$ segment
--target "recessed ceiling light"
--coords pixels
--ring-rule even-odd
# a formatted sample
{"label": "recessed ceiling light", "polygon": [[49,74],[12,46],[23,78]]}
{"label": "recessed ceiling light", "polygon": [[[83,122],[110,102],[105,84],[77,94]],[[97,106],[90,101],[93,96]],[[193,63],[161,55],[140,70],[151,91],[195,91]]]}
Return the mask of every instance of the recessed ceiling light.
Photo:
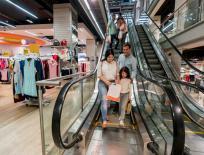
{"label": "recessed ceiling light", "polygon": [[0,25],[1,24],[12,27],[12,28],[16,28],[16,26],[10,24],[2,21],[0,21]]}
{"label": "recessed ceiling light", "polygon": [[28,19],[26,19],[27,22],[32,24],[34,22],[32,20]]}
{"label": "recessed ceiling light", "polygon": [[19,9],[33,17],[37,19],[39,18],[27,10],[18,5],[13,2],[9,0],[6,0],[6,1]]}

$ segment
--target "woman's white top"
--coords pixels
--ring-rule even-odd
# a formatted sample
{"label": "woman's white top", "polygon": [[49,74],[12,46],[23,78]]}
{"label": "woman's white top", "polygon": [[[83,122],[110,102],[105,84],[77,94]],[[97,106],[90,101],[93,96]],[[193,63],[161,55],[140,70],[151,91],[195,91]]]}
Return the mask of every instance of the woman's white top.
{"label": "woman's white top", "polygon": [[111,61],[113,62],[109,63],[107,61],[103,61],[99,64],[98,68],[98,72],[97,73],[98,77],[102,76],[106,79],[110,81],[111,80],[115,80],[118,73],[118,66],[116,62],[117,61]]}

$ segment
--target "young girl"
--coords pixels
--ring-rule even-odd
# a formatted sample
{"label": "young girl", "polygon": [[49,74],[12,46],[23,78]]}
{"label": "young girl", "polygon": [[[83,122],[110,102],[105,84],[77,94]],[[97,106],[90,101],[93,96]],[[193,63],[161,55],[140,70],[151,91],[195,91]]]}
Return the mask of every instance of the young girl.
{"label": "young girl", "polygon": [[130,72],[128,68],[129,67],[122,67],[119,73],[120,78],[120,82],[119,82],[121,86],[120,102],[119,106],[120,114],[119,121],[120,119],[120,125],[123,126],[124,126],[124,124],[125,112],[128,101],[129,99],[130,101],[131,93],[131,81]]}

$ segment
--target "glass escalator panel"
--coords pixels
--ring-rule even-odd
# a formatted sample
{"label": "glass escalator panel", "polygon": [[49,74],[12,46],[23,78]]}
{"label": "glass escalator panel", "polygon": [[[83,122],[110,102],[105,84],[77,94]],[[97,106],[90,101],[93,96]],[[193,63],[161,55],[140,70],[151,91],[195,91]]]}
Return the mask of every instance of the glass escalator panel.
{"label": "glass escalator panel", "polygon": [[41,132],[44,131],[44,144],[42,144],[44,148],[42,148],[45,153],[48,154],[53,155],[51,154],[56,155],[60,153],[60,149],[57,148],[54,143],[52,135],[52,120],[53,110],[55,105],[56,99],[61,89],[65,84],[70,82],[71,79],[66,79],[68,80],[60,80],[61,84],[60,86],[50,87],[45,87],[50,89],[46,89],[45,93],[43,94],[43,98],[42,102],[43,106],[42,105],[43,115],[43,126],[41,126]]}
{"label": "glass escalator panel", "polygon": [[[162,66],[163,70],[166,71],[164,75],[159,74],[153,70],[152,76],[156,79],[160,80],[165,79],[170,82],[169,84],[176,93],[181,103],[182,107],[189,116],[200,126],[204,128],[204,119],[203,115],[204,111],[203,104],[203,97],[204,93],[203,89],[200,85],[198,79],[201,81],[204,74],[203,70],[200,70],[193,61],[190,61],[185,58],[177,48],[169,39],[165,34],[163,30],[159,28],[157,24],[148,16],[149,23],[148,21],[142,26],[139,27],[144,31],[147,36],[147,38],[151,44],[157,57],[158,61]],[[143,69],[148,70],[152,64],[143,65]],[[185,67],[185,74],[183,71]]]}
{"label": "glass escalator panel", "polygon": [[[133,35],[136,34],[136,30],[135,26],[130,26],[129,30],[134,33],[129,34],[131,43],[133,47],[133,52],[137,59],[138,70],[136,79],[137,81],[137,85],[138,97],[140,98],[140,102],[138,103],[138,107],[141,114],[142,114],[143,118],[146,123],[146,127],[149,131],[149,135],[152,135],[151,139],[158,145],[158,154],[171,154],[173,149],[173,145],[175,144],[174,130],[175,122],[174,114],[172,105],[177,103],[172,103],[173,100],[169,98],[173,92],[167,94],[166,91],[165,85],[167,85],[168,81],[161,79],[155,78],[147,63],[145,56],[143,53],[141,44],[140,40],[137,36]],[[184,132],[182,136],[183,140],[183,146],[184,144]],[[183,121],[181,117],[181,125]],[[184,131],[184,127],[182,127]]]}

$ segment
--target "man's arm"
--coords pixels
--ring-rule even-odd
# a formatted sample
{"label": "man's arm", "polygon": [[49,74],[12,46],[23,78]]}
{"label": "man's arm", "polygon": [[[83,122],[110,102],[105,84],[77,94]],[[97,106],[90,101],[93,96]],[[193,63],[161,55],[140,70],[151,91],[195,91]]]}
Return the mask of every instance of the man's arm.
{"label": "man's arm", "polygon": [[132,60],[132,72],[131,77],[133,80],[136,76],[137,70],[136,62],[136,59],[133,55]]}
{"label": "man's arm", "polygon": [[120,54],[118,60],[118,64],[119,70],[123,67],[122,64],[122,54]]}

